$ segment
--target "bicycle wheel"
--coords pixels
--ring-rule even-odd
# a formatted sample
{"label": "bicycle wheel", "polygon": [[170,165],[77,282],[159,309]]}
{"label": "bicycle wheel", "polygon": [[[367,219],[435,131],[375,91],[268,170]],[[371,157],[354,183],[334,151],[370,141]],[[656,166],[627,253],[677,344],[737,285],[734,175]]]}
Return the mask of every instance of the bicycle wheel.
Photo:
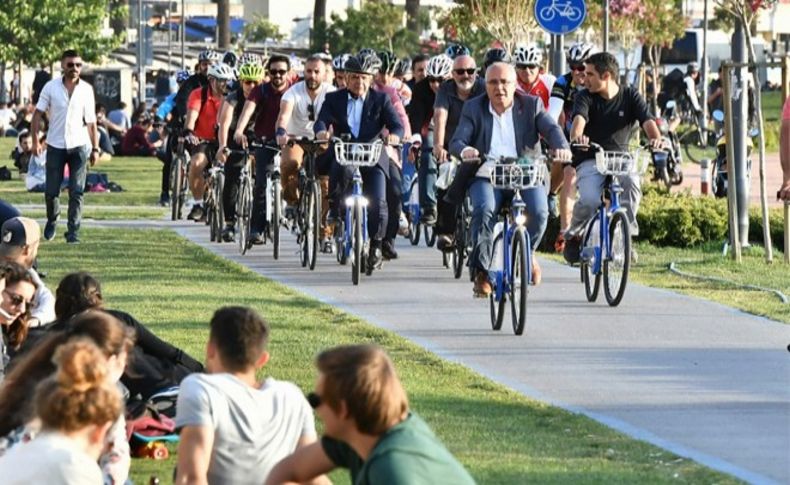
{"label": "bicycle wheel", "polygon": [[505,293],[502,293],[501,300],[497,302],[495,299],[495,291],[489,296],[490,310],[490,316],[492,329],[496,331],[501,330],[507,297]]}
{"label": "bicycle wheel", "polygon": [[456,221],[455,240],[455,246],[453,250],[452,265],[453,263],[453,272],[455,279],[460,279],[462,274],[466,255],[467,238],[467,221],[464,210],[462,207],[458,212],[458,216]]}
{"label": "bicycle wheel", "polygon": [[617,306],[623,297],[626,287],[630,265],[631,253],[631,246],[630,229],[624,212],[617,211],[612,215],[609,230],[611,253],[604,260],[603,270],[604,286],[604,292],[607,302],[611,306]]}
{"label": "bicycle wheel", "polygon": [[355,286],[359,284],[359,279],[363,264],[362,259],[362,248],[363,244],[362,225],[362,205],[356,202],[353,209],[352,224],[352,245],[353,251],[351,264],[352,266],[352,282]]}
{"label": "bicycle wheel", "polygon": [[182,195],[184,182],[183,171],[184,161],[183,156],[177,156],[172,160],[171,173],[171,220],[175,221],[181,218],[183,200]]}
{"label": "bicycle wheel", "polygon": [[522,335],[524,330],[526,320],[528,287],[530,279],[530,269],[531,261],[528,260],[529,252],[525,230],[523,227],[519,227],[513,235],[511,257],[511,282],[510,289],[511,311],[513,330],[516,335]]}
{"label": "bicycle wheel", "polygon": [[658,176],[659,180],[663,183],[665,187],[667,192],[670,192],[671,188],[673,184],[666,167],[660,169]]}
{"label": "bicycle wheel", "polygon": [[420,216],[419,210],[419,206],[415,204],[408,204],[409,211],[407,215],[409,223],[409,239],[412,245],[418,245],[420,240],[420,224],[419,220]]}
{"label": "bicycle wheel", "polygon": [[216,174],[214,197],[215,215],[214,223],[215,225],[215,235],[216,242],[221,243],[222,239],[221,235],[224,228],[224,210],[223,201],[224,179],[224,173],[220,172]]}
{"label": "bicycle wheel", "polygon": [[600,224],[596,213],[596,216],[589,222],[584,237],[583,251],[592,256],[586,259],[584,257],[580,265],[581,271],[582,281],[585,287],[585,292],[588,302],[596,302],[600,287],[601,277],[601,272],[593,274],[593,268],[596,262],[596,250],[600,255]]}
{"label": "bicycle wheel", "polygon": [[713,130],[705,129],[700,130],[705,134],[705,144],[702,143],[700,131],[696,129],[690,129],[681,136],[678,141],[691,161],[695,163],[699,163],[701,159],[716,160],[716,134]]}
{"label": "bicycle wheel", "polygon": [[309,252],[308,242],[309,234],[309,221],[311,217],[310,211],[312,206],[311,199],[311,195],[308,190],[302,187],[297,207],[296,221],[297,233],[297,241],[299,248],[299,257],[302,268],[308,266]]}
{"label": "bicycle wheel", "polygon": [[309,231],[308,239],[311,241],[309,245],[310,247],[308,254],[309,258],[308,262],[310,270],[314,270],[316,265],[318,249],[320,243],[322,204],[321,203],[320,190],[321,190],[319,182],[314,182],[313,187],[311,192],[312,196],[312,203],[309,212],[311,217],[307,220]]}
{"label": "bicycle wheel", "polygon": [[434,225],[430,225],[424,224],[423,227],[425,242],[428,247],[434,247],[437,237]]}
{"label": "bicycle wheel", "polygon": [[280,249],[280,226],[282,211],[281,185],[278,177],[272,181],[273,185],[273,200],[272,209],[273,207],[272,220],[269,222],[269,226],[273,243],[273,257],[275,260],[279,259]]}
{"label": "bicycle wheel", "polygon": [[246,177],[242,177],[240,187],[237,204],[237,235],[239,246],[239,251],[241,255],[245,255],[249,247],[248,242],[249,221],[251,210],[251,201],[252,197],[250,180]]}

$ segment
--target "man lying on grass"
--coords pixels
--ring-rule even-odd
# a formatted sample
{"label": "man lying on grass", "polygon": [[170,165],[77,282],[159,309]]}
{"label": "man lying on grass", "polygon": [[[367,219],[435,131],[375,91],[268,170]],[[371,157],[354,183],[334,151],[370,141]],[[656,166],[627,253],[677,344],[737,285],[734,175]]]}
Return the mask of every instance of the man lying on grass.
{"label": "man lying on grass", "polygon": [[326,473],[338,467],[348,468],[354,485],[406,485],[443,483],[461,485],[474,483],[473,478],[442,444],[423,420],[409,410],[408,400],[391,361],[384,351],[373,345],[340,346],[321,353],[316,360],[319,373],[315,392],[308,394],[308,400],[325,425],[325,435],[322,440],[300,449],[277,465],[268,477],[267,484],[277,484],[301,482]]}
{"label": "man lying on grass", "polygon": [[[206,367],[209,374],[193,374],[182,381],[177,403],[176,427],[180,430],[176,484],[261,484],[275,464],[299,448],[316,442],[316,434],[313,414],[301,390],[294,384],[269,378],[260,383],[256,379],[256,371],[268,363],[269,355],[266,349],[269,331],[268,325],[255,311],[243,307],[225,307],[216,311],[210,323],[210,335],[206,351]],[[313,483],[329,483],[325,477],[318,477]]]}

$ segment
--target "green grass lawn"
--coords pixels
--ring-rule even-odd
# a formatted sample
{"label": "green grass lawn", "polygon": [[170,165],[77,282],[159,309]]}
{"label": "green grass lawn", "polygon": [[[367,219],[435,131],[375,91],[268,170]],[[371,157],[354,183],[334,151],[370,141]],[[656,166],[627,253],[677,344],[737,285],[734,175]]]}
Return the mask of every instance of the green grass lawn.
{"label": "green grass lawn", "polygon": [[[736,480],[643,442],[636,441],[580,415],[575,415],[528,399],[461,366],[447,362],[400,337],[266,279],[241,266],[218,257],[168,231],[97,229],[87,229],[80,246],[69,246],[59,241],[42,244],[40,255],[42,269],[49,272],[47,283],[52,289],[67,271],[86,270],[100,277],[108,307],[128,311],[150,327],[156,334],[202,359],[211,312],[225,304],[250,305],[262,313],[272,326],[271,359],[265,373],[295,382],[305,391],[313,389],[315,374],[312,359],[322,349],[344,343],[374,342],[384,347],[393,358],[408,391],[413,409],[421,414],[480,484],[568,483],[736,483]],[[151,475],[157,475],[163,483],[169,481],[175,461],[173,457],[166,461],[134,459],[131,476],[136,483],[146,483]],[[337,471],[330,477],[337,483],[349,483],[347,473]]]}

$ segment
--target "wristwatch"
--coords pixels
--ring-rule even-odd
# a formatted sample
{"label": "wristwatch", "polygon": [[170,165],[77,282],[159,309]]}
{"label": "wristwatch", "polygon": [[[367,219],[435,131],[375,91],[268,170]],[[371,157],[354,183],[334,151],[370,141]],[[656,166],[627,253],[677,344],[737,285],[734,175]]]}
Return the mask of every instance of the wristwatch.
{"label": "wristwatch", "polygon": [[100,148],[96,147],[95,146],[92,150],[92,152],[98,152],[96,153],[100,152]]}

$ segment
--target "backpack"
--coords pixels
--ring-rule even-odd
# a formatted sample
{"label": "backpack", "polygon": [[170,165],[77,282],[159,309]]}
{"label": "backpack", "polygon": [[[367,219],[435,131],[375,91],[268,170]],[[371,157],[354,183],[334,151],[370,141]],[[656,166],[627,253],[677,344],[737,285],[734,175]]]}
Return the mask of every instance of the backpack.
{"label": "backpack", "polygon": [[685,85],[684,81],[685,75],[680,69],[676,68],[674,70],[664,76],[662,83],[662,91],[667,94],[671,98],[676,99],[685,92]]}
{"label": "backpack", "polygon": [[10,170],[5,166],[1,166],[3,167],[0,167],[0,181],[8,181],[12,179],[12,174]]}

